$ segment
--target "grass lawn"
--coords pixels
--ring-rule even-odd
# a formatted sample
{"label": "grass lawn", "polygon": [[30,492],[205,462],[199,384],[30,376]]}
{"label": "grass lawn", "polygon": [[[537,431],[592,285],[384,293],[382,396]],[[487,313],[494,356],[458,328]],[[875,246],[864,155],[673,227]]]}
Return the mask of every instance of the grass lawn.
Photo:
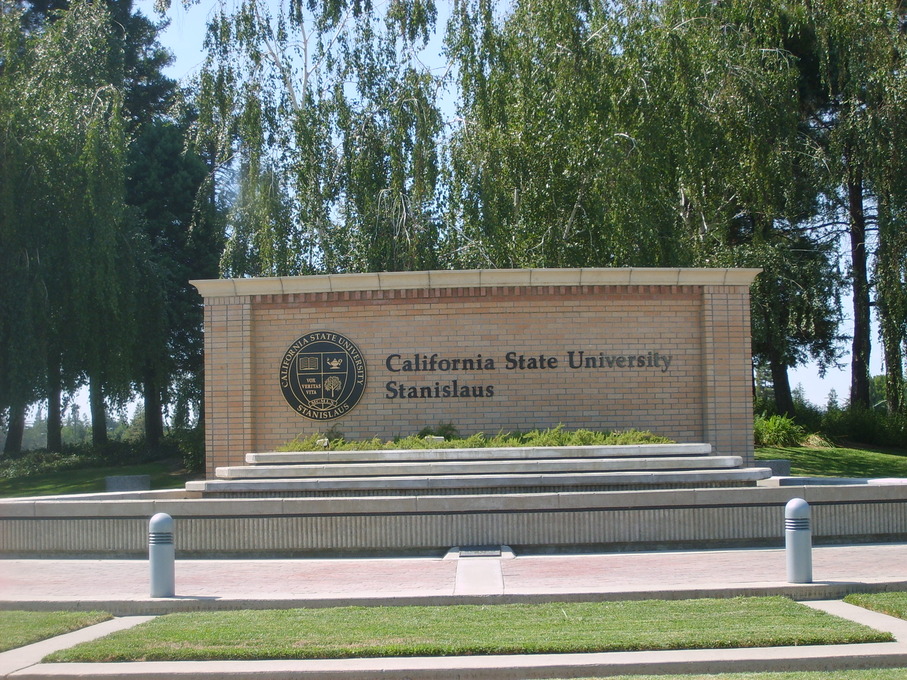
{"label": "grass lawn", "polygon": [[845,601],[849,603],[892,616],[907,620],[907,592],[889,592],[887,593],[863,594],[853,594],[846,597]]}
{"label": "grass lawn", "polygon": [[860,478],[865,477],[907,477],[907,451],[895,450],[886,453],[881,451],[838,447],[830,448],[788,447],[764,447],[755,450],[757,461],[767,459],[787,459],[791,461],[792,474],[802,476]]}
{"label": "grass lawn", "polygon": [[0,478],[0,497],[18,497],[101,492],[105,491],[105,477],[120,475],[151,475],[151,489],[163,489],[183,487],[188,478],[172,461],[157,461],[149,463],[123,466],[114,466],[73,469],[9,479]]}
{"label": "grass lawn", "polygon": [[49,661],[106,661],[335,658],[394,656],[556,653],[631,650],[718,648],[889,641],[890,635],[823,613],[781,597],[523,605],[468,605],[433,607],[355,607],[316,609],[183,613],[163,616],[134,628],[51,655]]}
{"label": "grass lawn", "polygon": [[602,678],[587,678],[583,680],[903,680],[907,675],[907,669],[875,669],[836,671],[749,673],[732,673],[701,675],[639,675]]}
{"label": "grass lawn", "polygon": [[33,643],[111,619],[111,615],[103,612],[62,612],[0,611],[0,652],[5,651]]}

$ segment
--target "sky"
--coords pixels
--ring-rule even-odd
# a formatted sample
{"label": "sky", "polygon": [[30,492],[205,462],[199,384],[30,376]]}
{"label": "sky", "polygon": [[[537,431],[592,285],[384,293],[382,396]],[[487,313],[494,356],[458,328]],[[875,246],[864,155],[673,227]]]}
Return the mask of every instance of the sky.
{"label": "sky", "polygon": [[[160,35],[160,42],[174,54],[174,62],[166,71],[167,75],[178,80],[186,80],[199,71],[204,59],[203,43],[206,23],[209,15],[217,5],[211,0],[202,0],[188,8],[184,7],[181,0],[172,0],[171,7],[166,16],[170,24]],[[848,397],[850,385],[849,351],[842,358],[843,367],[839,369],[829,369],[824,378],[820,378],[818,367],[812,363],[792,369],[789,374],[792,388],[802,386],[807,400],[822,407],[827,403],[829,392],[834,389],[840,403]],[[871,364],[871,374],[876,375],[883,373],[878,336],[874,331]],[[850,300],[843,300],[845,320],[842,332],[849,335],[852,328]],[[153,11],[153,0],[140,0],[135,6],[150,18],[158,17]]]}

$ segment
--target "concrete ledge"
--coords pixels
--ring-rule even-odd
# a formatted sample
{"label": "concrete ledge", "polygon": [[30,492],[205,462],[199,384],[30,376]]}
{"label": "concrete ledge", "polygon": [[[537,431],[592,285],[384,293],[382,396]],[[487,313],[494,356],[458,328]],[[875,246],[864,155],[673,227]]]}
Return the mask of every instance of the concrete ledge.
{"label": "concrete ledge", "polygon": [[362,680],[385,680],[389,678],[418,678],[422,680],[450,680],[454,678],[476,680],[525,680],[530,678],[607,677],[621,675],[714,674],[783,671],[828,671],[833,669],[897,668],[907,666],[907,644],[894,642],[856,645],[839,645],[562,654],[465,656],[461,657],[399,657],[310,660],[263,661],[160,662],[38,664],[15,674],[23,680],[48,680],[66,678],[107,678],[146,680],[158,678],[304,678],[310,680],[345,680],[352,677]]}
{"label": "concrete ledge", "polygon": [[788,500],[799,497],[814,505],[845,505],[882,503],[907,506],[907,484],[875,485],[862,483],[855,485],[801,485],[707,489],[701,488],[658,490],[600,492],[565,491],[558,493],[532,494],[383,497],[291,498],[201,498],[187,491],[173,491],[160,498],[157,492],[135,493],[136,498],[121,500],[114,494],[23,498],[0,500],[0,520],[16,518],[42,518],[148,517],[158,512],[189,516],[226,516],[249,517],[267,515],[378,513],[449,511],[452,505],[462,512],[478,510],[514,511],[530,508],[540,511],[553,510],[753,506],[784,506]]}
{"label": "concrete ledge", "polygon": [[805,498],[813,507],[815,542],[903,541],[907,536],[907,485],[864,485],[664,490],[656,491],[441,496],[304,498],[211,499],[176,498],[141,501],[84,501],[40,500],[0,502],[0,556],[92,555],[147,555],[147,521],[156,512],[168,512],[176,521],[175,537],[178,553],[185,555],[212,554],[256,556],[315,554],[431,553],[457,545],[510,545],[520,549],[571,550],[592,547],[606,550],[663,547],[725,547],[745,545],[779,545],[783,539],[783,507],[790,498]]}
{"label": "concrete ledge", "polygon": [[772,459],[770,460],[762,460],[758,461],[759,465],[769,468],[772,472],[772,476],[789,476],[791,473],[791,461],[784,459]]}
{"label": "concrete ledge", "polygon": [[[254,494],[335,491],[347,492],[351,495],[372,490],[387,492],[411,490],[429,493],[435,490],[454,490],[460,494],[477,493],[483,489],[515,491],[525,488],[553,490],[589,487],[606,488],[606,492],[623,488],[648,489],[675,485],[689,487],[754,483],[770,477],[770,470],[761,468],[703,469],[699,468],[694,470],[636,471],[526,472],[522,473],[407,475],[392,476],[386,473],[374,476],[320,477],[303,478],[288,470],[280,477],[280,471],[264,470],[261,477],[246,476],[238,479],[219,479],[188,483],[186,488],[207,494],[228,493],[245,493]],[[265,478],[266,473],[272,473],[275,478]]]}
{"label": "concrete ledge", "polygon": [[393,272],[240,279],[196,280],[190,281],[204,298],[263,295],[360,291],[371,290],[398,290],[466,287],[535,286],[644,285],[688,285],[721,286],[728,285],[749,286],[761,269],[687,268],[628,268],[527,269],[471,270],[445,270],[410,272]]}
{"label": "concrete ledge", "polygon": [[583,458],[650,458],[654,457],[701,456],[711,454],[712,446],[706,443],[677,443],[671,444],[537,447],[396,449],[368,451],[318,451],[246,453],[246,462],[253,465],[266,464],[364,462],[418,461],[477,460],[485,461],[492,460]]}
{"label": "concrete ledge", "polygon": [[150,490],[151,480],[151,475],[125,475],[109,476],[105,477],[105,487],[107,492],[141,491]]}
{"label": "concrete ledge", "polygon": [[104,611],[118,617],[160,615],[184,612],[382,606],[421,606],[531,604],[555,602],[617,602],[628,601],[781,596],[804,602],[839,600],[852,593],[872,593],[895,592],[907,589],[907,580],[901,581],[839,583],[726,585],[707,588],[702,587],[603,591],[599,592],[511,593],[496,595],[389,595],[377,593],[373,596],[299,597],[213,597],[181,595],[175,598],[152,598],[146,597],[114,598],[30,599],[0,600],[0,610],[55,611]]}
{"label": "concrete ledge", "polygon": [[680,471],[705,471],[738,469],[743,462],[740,456],[708,456],[699,458],[681,457],[639,457],[628,460],[610,458],[606,459],[503,460],[437,461],[371,461],[363,462],[263,464],[252,466],[239,466],[219,467],[215,469],[216,478],[224,480],[251,480],[305,478],[367,477],[467,475],[497,474],[506,487],[507,475],[534,474],[557,474],[605,472]]}

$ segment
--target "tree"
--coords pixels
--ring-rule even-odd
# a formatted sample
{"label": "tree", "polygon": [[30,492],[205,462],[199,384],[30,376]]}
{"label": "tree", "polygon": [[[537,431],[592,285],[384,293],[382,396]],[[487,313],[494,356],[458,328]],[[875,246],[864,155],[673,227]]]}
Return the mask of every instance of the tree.
{"label": "tree", "polygon": [[432,266],[437,225],[433,209],[438,181],[437,137],[441,125],[436,103],[437,81],[416,60],[416,53],[425,43],[435,15],[434,3],[423,0],[393,1],[381,16],[367,3],[339,1],[290,5],[272,14],[265,2],[251,0],[232,13],[223,3],[209,25],[209,51],[197,94],[199,146],[217,150],[216,163],[221,193],[237,187],[227,224],[228,238],[222,269],[230,275],[275,275],[311,272],[417,268]]}
{"label": "tree", "polygon": [[[4,66],[8,97],[4,102],[4,148],[17,157],[4,164],[4,195],[0,231],[0,251],[11,255],[9,279],[18,283],[0,293],[4,298],[3,334],[26,330],[22,340],[3,345],[4,363],[12,368],[5,382],[10,386],[4,401],[15,413],[36,397],[41,374],[54,381],[58,371],[63,381],[87,369],[117,374],[116,354],[110,351],[116,336],[116,321],[120,310],[116,277],[117,229],[122,211],[123,161],[125,146],[121,95],[115,84],[122,59],[115,43],[111,42],[109,17],[104,7],[79,3],[41,30],[22,33],[22,13],[2,11],[6,31],[17,20],[21,36],[16,52]],[[22,350],[21,341],[30,343],[27,368],[16,353]],[[26,316],[11,321],[9,311]]]}
{"label": "tree", "polygon": [[[115,225],[116,253],[107,270],[114,278],[105,287],[116,295],[117,314],[104,317],[118,320],[77,351],[66,344],[72,339],[59,324],[50,324],[46,366],[48,405],[48,446],[58,449],[61,444],[61,396],[87,377],[91,385],[91,407],[95,445],[103,444],[107,437],[106,410],[108,401],[123,402],[131,398],[133,384],[140,384],[145,397],[147,440],[153,447],[163,434],[163,403],[173,394],[170,383],[188,384],[195,381],[184,372],[197,369],[200,362],[188,355],[200,352],[200,308],[197,295],[188,285],[188,278],[216,276],[217,269],[210,266],[211,256],[200,252],[208,247],[220,252],[219,240],[210,225],[211,211],[198,190],[208,172],[196,153],[184,149],[183,131],[165,130],[162,122],[176,100],[176,84],[160,72],[171,58],[156,40],[160,27],[133,9],[132,0],[110,0],[106,4],[111,16],[106,29],[111,51],[110,87],[120,92],[124,137],[130,139],[127,174],[110,182],[111,191],[125,192],[126,210]],[[36,35],[49,34],[79,7],[64,0],[33,0],[21,21]],[[183,397],[199,389],[179,390]],[[52,283],[66,287],[65,278]],[[95,319],[95,329],[104,328]]]}
{"label": "tree", "polygon": [[42,301],[40,279],[37,269],[35,243],[29,231],[30,224],[24,212],[19,210],[17,203],[20,197],[29,193],[32,187],[27,181],[29,161],[23,152],[23,141],[15,133],[24,122],[17,104],[34,55],[31,45],[22,31],[23,11],[13,3],[2,3],[0,7],[0,127],[0,424],[9,427],[3,450],[7,452],[20,450],[24,429],[26,408],[35,396],[35,388],[44,372],[41,354],[43,332],[40,316]]}
{"label": "tree", "polygon": [[[874,267],[880,287],[875,291],[881,312],[887,363],[892,373],[892,399],[896,398],[902,360],[894,348],[899,345],[897,316],[903,295],[898,263],[903,261],[899,235],[904,223],[897,215],[904,204],[904,184],[895,179],[904,175],[902,155],[905,128],[902,119],[905,86],[902,55],[907,47],[907,34],[904,30],[907,8],[901,0],[803,0],[792,17],[791,34],[799,39],[790,43],[800,67],[805,116],[811,132],[823,151],[821,167],[827,168],[827,210],[832,220],[841,215],[849,243],[854,324],[850,405],[869,408],[870,310],[872,304],[871,273]],[[877,257],[873,260],[872,229],[879,228]]]}
{"label": "tree", "polygon": [[201,317],[197,293],[188,282],[196,278],[213,278],[217,276],[217,254],[221,248],[219,235],[204,207],[199,207],[199,193],[208,176],[208,168],[199,155],[184,145],[185,131],[172,122],[159,120],[145,123],[130,147],[126,201],[129,206],[133,237],[129,249],[133,279],[128,287],[133,296],[131,306],[135,311],[135,327],[139,341],[134,343],[133,372],[141,386],[144,402],[145,444],[151,447],[157,446],[164,433],[163,405],[176,399],[175,386],[191,372],[189,355],[201,352]]}
{"label": "tree", "polygon": [[743,248],[736,255],[747,255],[750,262],[758,262],[763,270],[751,289],[753,362],[769,367],[772,378],[774,399],[777,413],[794,416],[794,401],[787,373],[788,368],[805,363],[809,359],[817,360],[822,373],[829,366],[835,364],[839,356],[840,297],[841,277],[832,264],[835,252],[832,243],[820,243],[796,232],[776,235],[772,242]]}
{"label": "tree", "polygon": [[787,369],[812,356],[827,364],[836,356],[839,282],[834,253],[823,238],[810,235],[803,226],[815,213],[817,192],[808,160],[813,150],[800,129],[796,70],[783,44],[786,16],[775,3],[754,0],[720,3],[689,1],[600,3],[515,3],[511,13],[496,15],[491,1],[459,2],[447,38],[460,81],[462,127],[454,134],[451,147],[451,217],[457,264],[488,266],[616,266],[637,265],[761,266],[767,269],[753,290],[754,344],[758,358],[771,368],[775,397],[782,411],[793,411]]}

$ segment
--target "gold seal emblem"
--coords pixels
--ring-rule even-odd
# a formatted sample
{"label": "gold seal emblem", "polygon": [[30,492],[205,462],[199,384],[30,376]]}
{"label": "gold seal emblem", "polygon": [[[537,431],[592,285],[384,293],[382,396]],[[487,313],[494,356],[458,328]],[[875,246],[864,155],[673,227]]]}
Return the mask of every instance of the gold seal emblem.
{"label": "gold seal emblem", "polygon": [[343,416],[355,407],[361,398],[366,384],[366,370],[364,358],[356,345],[343,335],[328,331],[314,331],[301,337],[289,347],[280,364],[280,385],[285,400],[301,416],[314,420],[332,420]]}

